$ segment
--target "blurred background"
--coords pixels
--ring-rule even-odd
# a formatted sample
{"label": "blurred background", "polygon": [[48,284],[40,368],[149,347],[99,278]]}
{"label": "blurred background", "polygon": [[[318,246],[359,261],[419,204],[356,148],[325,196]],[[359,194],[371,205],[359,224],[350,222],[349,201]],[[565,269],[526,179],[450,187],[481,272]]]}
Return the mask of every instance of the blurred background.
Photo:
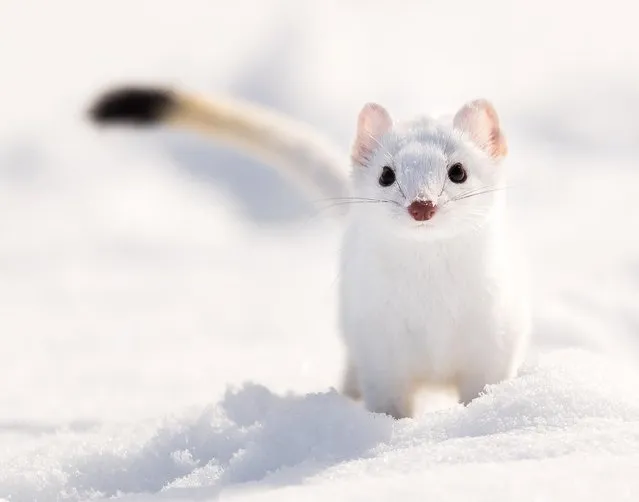
{"label": "blurred background", "polygon": [[535,352],[578,346],[633,364],[639,355],[639,241],[637,236],[639,172],[639,39],[630,2],[538,1],[534,2],[336,1],[307,2],[276,0],[195,1],[113,0],[108,2],[0,0],[0,428],[4,438],[22,441],[30,431],[66,424],[80,429],[96,422],[150,417],[216,401],[228,385],[253,380],[276,392],[324,390],[337,383],[343,355],[336,328],[337,256],[341,223],[327,218],[308,218],[306,201],[296,189],[268,167],[193,136],[166,131],[95,130],[84,118],[92,99],[109,85],[123,83],[167,84],[211,94],[230,94],[273,107],[320,128],[347,152],[357,112],[365,101],[380,101],[399,119],[425,113],[452,113],[467,100],[485,96],[496,105],[509,141],[510,204],[513,226],[524,241],[534,274]]}

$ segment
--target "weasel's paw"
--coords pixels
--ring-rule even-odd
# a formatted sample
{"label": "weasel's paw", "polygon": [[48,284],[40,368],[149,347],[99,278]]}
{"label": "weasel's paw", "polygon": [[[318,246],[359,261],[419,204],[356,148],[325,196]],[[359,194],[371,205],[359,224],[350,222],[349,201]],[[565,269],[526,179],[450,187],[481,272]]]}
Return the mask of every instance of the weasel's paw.
{"label": "weasel's paw", "polygon": [[514,372],[509,369],[500,373],[495,371],[495,374],[487,376],[484,374],[471,374],[471,373],[464,375],[459,379],[458,384],[459,401],[466,406],[475,399],[484,393],[486,386],[496,384],[509,379],[515,375]]}
{"label": "weasel's paw", "polygon": [[394,406],[389,407],[385,407],[381,409],[370,410],[370,411],[387,415],[397,420],[407,418],[412,418],[412,410],[404,409],[399,408],[401,407]]}
{"label": "weasel's paw", "polygon": [[354,400],[358,400],[362,398],[362,394],[359,386],[357,377],[356,370],[352,364],[348,364],[344,373],[342,384],[341,392],[348,397]]}
{"label": "weasel's paw", "polygon": [[362,388],[364,402],[367,409],[372,412],[386,414],[396,419],[409,418],[413,416],[413,389],[409,386],[392,385],[394,386],[385,385],[380,388],[379,386],[363,385]]}

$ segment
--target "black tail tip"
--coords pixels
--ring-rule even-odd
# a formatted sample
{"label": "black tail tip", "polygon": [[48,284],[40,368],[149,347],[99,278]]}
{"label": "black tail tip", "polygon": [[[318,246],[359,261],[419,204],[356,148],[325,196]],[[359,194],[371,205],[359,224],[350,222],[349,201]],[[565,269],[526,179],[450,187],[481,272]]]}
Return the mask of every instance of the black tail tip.
{"label": "black tail tip", "polygon": [[98,98],[90,110],[89,115],[92,121],[99,124],[120,123],[126,123],[144,125],[150,125],[161,121],[169,112],[175,101],[174,93],[167,89],[132,87],[122,87],[107,92]]}

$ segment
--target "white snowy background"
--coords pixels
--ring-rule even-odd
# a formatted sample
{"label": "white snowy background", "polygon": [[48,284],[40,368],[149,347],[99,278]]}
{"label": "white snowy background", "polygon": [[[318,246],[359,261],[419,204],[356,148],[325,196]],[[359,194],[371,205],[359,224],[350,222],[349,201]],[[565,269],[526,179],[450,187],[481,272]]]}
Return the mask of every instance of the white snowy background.
{"label": "white snowy background", "polygon": [[[17,502],[121,498],[128,502],[195,500],[566,501],[639,500],[639,38],[634,4],[628,0],[511,2],[202,0],[0,1],[0,498]],[[308,215],[308,204],[295,188],[267,167],[190,135],[167,132],[95,131],[83,117],[92,98],[109,84],[123,82],[168,83],[208,93],[228,93],[272,106],[321,128],[347,152],[357,111],[366,100],[380,101],[398,117],[453,111],[466,100],[485,96],[495,103],[510,141],[510,210],[514,226],[526,244],[534,276],[535,325],[533,350],[520,378],[494,387],[467,408],[425,396],[416,419],[397,421],[368,413],[330,389],[337,384],[343,355],[336,328],[336,262],[341,222]]]}

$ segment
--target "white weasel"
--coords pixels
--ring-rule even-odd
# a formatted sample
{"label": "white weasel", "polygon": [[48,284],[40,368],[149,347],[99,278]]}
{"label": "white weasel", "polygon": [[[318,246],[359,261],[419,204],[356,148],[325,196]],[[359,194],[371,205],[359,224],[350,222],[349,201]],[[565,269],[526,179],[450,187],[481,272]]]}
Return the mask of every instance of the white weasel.
{"label": "white weasel", "polygon": [[[196,128],[296,174],[299,181],[310,181],[327,194],[341,196],[351,209],[341,255],[340,292],[340,325],[349,358],[342,390],[352,398],[362,398],[367,408],[399,418],[412,416],[415,391],[422,385],[456,385],[461,402],[467,404],[485,388],[515,375],[524,357],[531,323],[526,291],[505,227],[505,171],[501,162],[508,149],[492,104],[482,99],[468,103],[457,112],[451,124],[425,117],[395,124],[382,106],[369,102],[360,112],[351,156],[353,168],[350,185],[342,179],[340,159],[324,140],[303,126],[272,112],[234,100],[201,101],[187,95],[165,90],[125,88],[103,95],[91,112],[97,122],[165,123]],[[298,158],[301,152],[306,159],[320,159],[320,174],[316,163],[312,170]]]}

